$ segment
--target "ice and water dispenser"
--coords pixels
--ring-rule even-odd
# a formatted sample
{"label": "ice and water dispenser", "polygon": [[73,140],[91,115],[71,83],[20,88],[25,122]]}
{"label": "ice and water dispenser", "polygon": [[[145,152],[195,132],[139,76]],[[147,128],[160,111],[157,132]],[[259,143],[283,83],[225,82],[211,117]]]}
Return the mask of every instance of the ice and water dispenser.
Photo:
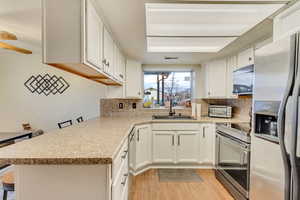
{"label": "ice and water dispenser", "polygon": [[278,114],[280,103],[280,101],[255,101],[254,104],[254,125],[255,135],[262,138],[276,142],[278,142],[278,137],[277,124]]}

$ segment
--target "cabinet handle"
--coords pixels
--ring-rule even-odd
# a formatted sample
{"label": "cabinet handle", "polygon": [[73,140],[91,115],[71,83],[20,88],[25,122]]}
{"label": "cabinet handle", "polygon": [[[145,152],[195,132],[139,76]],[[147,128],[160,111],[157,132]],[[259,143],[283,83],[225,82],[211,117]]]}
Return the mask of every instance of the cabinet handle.
{"label": "cabinet handle", "polygon": [[207,137],[205,135],[205,128],[207,128],[203,126],[203,133],[202,131],[203,135],[203,138]]}
{"label": "cabinet handle", "polygon": [[131,138],[130,136],[129,142],[131,142],[132,141],[134,137],[134,133],[132,133]]}
{"label": "cabinet handle", "polygon": [[178,135],[178,146],[180,146],[180,135]]}
{"label": "cabinet handle", "polygon": [[172,146],[174,146],[174,134],[172,137]]}
{"label": "cabinet handle", "polygon": [[128,151],[129,150],[125,150],[124,153],[125,154],[121,156],[121,159],[125,159],[127,155]]}
{"label": "cabinet handle", "polygon": [[137,134],[137,140],[139,143],[140,138],[139,129],[137,131],[138,136]]}
{"label": "cabinet handle", "polygon": [[127,173],[123,175],[125,177],[123,181],[120,183],[124,186],[125,185],[127,180],[128,174]]}

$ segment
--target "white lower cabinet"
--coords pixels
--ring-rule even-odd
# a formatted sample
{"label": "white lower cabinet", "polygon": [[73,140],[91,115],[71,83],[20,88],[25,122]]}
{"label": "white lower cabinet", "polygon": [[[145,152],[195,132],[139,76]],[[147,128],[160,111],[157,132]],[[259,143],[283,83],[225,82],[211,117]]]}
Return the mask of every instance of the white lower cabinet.
{"label": "white lower cabinet", "polygon": [[199,155],[200,145],[199,136],[199,132],[195,131],[178,131],[177,134],[177,143],[176,162],[179,163],[195,163],[199,161]]}
{"label": "white lower cabinet", "polygon": [[153,131],[153,162],[156,163],[195,163],[199,162],[199,148],[200,143],[199,138],[199,131]]}
{"label": "white lower cabinet", "polygon": [[152,161],[151,156],[151,129],[150,125],[140,125],[142,126],[137,126],[135,129],[135,138],[134,136],[135,142],[135,167],[133,168],[137,169],[141,168],[149,164],[151,164]]}
{"label": "white lower cabinet", "polygon": [[153,162],[156,163],[175,163],[176,154],[175,149],[175,135],[176,135],[174,131],[153,131]]}
{"label": "white lower cabinet", "polygon": [[128,140],[125,140],[119,151],[113,160],[112,169],[112,180],[111,191],[112,200],[123,200],[127,199],[128,195],[128,178],[129,174],[128,167]]}
{"label": "white lower cabinet", "polygon": [[215,125],[213,124],[201,124],[200,127],[200,162],[204,164],[209,164],[213,165],[215,162]]}
{"label": "white lower cabinet", "polygon": [[144,125],[136,126],[129,136],[129,167],[131,172],[135,174],[140,172],[147,167],[155,166],[156,167],[172,166],[176,167],[176,165],[189,166],[203,166],[208,167],[213,166],[215,155],[215,125],[210,123],[154,123],[151,125]]}

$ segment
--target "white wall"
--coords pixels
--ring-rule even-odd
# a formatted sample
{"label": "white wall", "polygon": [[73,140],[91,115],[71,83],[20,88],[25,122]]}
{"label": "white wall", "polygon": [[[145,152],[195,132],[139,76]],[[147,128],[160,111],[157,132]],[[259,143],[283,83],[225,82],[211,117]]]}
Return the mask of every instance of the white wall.
{"label": "white wall", "polygon": [[[7,51],[8,52],[0,52],[0,132],[7,131],[17,131],[22,129],[21,123],[29,122],[33,128],[40,128],[44,130],[57,129],[57,123],[63,121],[71,119],[74,120],[79,116],[83,116],[84,119],[92,118],[99,116],[100,108],[100,98],[105,97],[105,86],[100,84],[83,78],[54,68],[47,65],[42,64],[42,56],[37,54],[29,55],[25,55]],[[35,76],[39,74],[43,75],[47,73],[50,75],[62,76],[71,86],[62,94],[50,95],[49,96],[33,94],[24,86],[25,81],[33,75]]]}
{"label": "white wall", "polygon": [[192,71],[193,82],[192,83],[192,98],[200,98],[201,96],[203,86],[201,86],[202,82],[201,69],[201,65],[188,65],[170,64],[166,64],[156,65],[144,64],[146,65],[142,65],[144,71]]}

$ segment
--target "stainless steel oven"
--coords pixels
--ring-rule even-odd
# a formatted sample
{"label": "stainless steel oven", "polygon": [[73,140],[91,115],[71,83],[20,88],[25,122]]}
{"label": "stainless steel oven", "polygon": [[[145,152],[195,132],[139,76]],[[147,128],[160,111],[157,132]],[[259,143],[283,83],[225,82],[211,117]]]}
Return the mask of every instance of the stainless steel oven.
{"label": "stainless steel oven", "polygon": [[240,127],[233,124],[228,125],[218,125],[216,131],[216,169],[215,173],[218,180],[227,188],[234,198],[240,200],[244,200],[249,199],[249,193],[250,161],[250,138],[247,132],[233,127],[233,126]]}

